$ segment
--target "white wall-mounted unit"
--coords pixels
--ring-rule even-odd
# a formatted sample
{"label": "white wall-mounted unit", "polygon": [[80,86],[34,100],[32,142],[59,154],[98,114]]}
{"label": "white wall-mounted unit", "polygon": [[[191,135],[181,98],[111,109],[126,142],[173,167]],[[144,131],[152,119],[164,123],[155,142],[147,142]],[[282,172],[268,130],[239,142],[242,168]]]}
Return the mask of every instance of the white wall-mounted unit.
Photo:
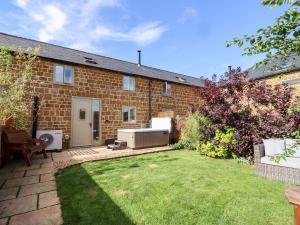
{"label": "white wall-mounted unit", "polygon": [[151,120],[151,128],[154,129],[167,129],[171,134],[172,128],[172,118],[168,117],[153,117]]}
{"label": "white wall-mounted unit", "polygon": [[62,150],[62,142],[63,134],[62,130],[40,130],[38,131],[37,132],[37,138],[41,138],[45,143],[47,146],[46,150],[58,150],[58,151]]}

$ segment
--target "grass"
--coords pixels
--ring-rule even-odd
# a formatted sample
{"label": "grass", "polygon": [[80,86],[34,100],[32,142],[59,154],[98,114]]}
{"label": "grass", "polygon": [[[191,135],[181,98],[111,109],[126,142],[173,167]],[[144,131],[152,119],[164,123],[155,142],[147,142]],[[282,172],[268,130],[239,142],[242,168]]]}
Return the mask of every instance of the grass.
{"label": "grass", "polygon": [[284,196],[283,192],[288,186],[279,182],[267,180],[256,176],[253,167],[240,164],[232,160],[219,160],[202,157],[196,152],[184,151],[172,151],[141,156],[86,163],[68,168],[59,173],[56,178],[58,187],[58,193],[61,199],[64,224],[72,225],[76,224],[87,225],[131,225],[135,224],[160,225],[187,225],[198,224],[209,225],[213,224],[226,225],[284,225],[293,224],[293,209]]}

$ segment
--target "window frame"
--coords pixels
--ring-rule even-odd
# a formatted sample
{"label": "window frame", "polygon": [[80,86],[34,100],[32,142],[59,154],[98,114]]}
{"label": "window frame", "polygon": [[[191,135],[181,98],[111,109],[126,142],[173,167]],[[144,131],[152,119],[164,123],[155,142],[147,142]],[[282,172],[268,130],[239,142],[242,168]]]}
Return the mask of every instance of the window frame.
{"label": "window frame", "polygon": [[[87,112],[86,108],[79,108],[79,120],[81,121],[85,121],[86,119],[86,110]],[[83,115],[83,119],[82,117]]]}
{"label": "window frame", "polygon": [[[123,123],[132,124],[136,123],[137,119],[136,117],[137,117],[136,107],[134,106],[122,106],[122,121]],[[126,109],[128,109],[128,121],[124,121],[124,109],[128,108]],[[131,119],[131,112],[130,114],[131,109],[134,109],[134,116],[135,120],[131,120],[130,117]]]}
{"label": "window frame", "polygon": [[[171,83],[170,83],[166,81],[166,82],[163,83],[163,89],[162,91],[163,95],[167,96],[171,96],[172,94],[172,87]],[[167,87],[168,86],[170,87],[170,91],[168,94],[167,89],[168,91]],[[166,89],[166,93],[164,90],[164,89]]]}
{"label": "window frame", "polygon": [[162,107],[161,110],[161,112],[170,112],[174,111],[172,107]]}
{"label": "window frame", "polygon": [[[53,78],[53,82],[56,84],[64,85],[73,86],[74,84],[74,67],[70,65],[58,64],[54,64]],[[56,80],[56,67],[58,66],[62,66],[63,68],[63,81],[61,82]],[[72,72],[72,79],[71,83],[65,82],[65,68],[67,68],[71,70]]]}
{"label": "window frame", "polygon": [[[124,75],[123,76],[122,83],[122,87],[123,91],[128,91],[135,92],[136,88],[136,78],[132,76]],[[126,89],[125,84],[125,79],[128,78],[129,85],[129,89]],[[130,87],[130,80],[131,78],[134,82],[134,85],[132,90]]]}

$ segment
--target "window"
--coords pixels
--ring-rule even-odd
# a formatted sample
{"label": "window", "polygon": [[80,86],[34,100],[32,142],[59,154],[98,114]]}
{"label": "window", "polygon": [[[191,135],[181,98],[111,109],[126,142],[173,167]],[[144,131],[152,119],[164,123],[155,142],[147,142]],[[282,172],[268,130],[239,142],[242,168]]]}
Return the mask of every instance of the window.
{"label": "window", "polygon": [[175,77],[179,80],[178,81],[182,82],[186,82],[186,79],[181,77]]}
{"label": "window", "polygon": [[79,114],[79,116],[80,120],[85,120],[86,118],[86,109],[80,109]]}
{"label": "window", "polygon": [[161,111],[164,112],[172,112],[173,110],[173,109],[168,107],[164,107],[164,109],[163,107]]}
{"label": "window", "polygon": [[135,123],[136,121],[136,111],[135,107],[129,107],[125,106],[122,108],[123,122],[130,123]]}
{"label": "window", "polygon": [[163,86],[163,94],[166,95],[171,95],[171,84],[170,84],[167,82],[165,82]]}
{"label": "window", "polygon": [[73,67],[64,65],[55,65],[54,74],[54,82],[58,83],[67,84],[73,84],[73,78],[74,74]]}
{"label": "window", "polygon": [[97,64],[97,63],[93,58],[85,57],[83,58],[85,58],[85,62],[93,64]]}
{"label": "window", "polygon": [[98,141],[99,139],[100,131],[99,133],[100,128],[99,123],[100,123],[99,119],[100,121],[100,104],[99,100],[92,100],[92,104],[93,118],[93,137],[94,141]]}
{"label": "window", "polygon": [[123,79],[123,90],[134,91],[135,91],[135,78],[133,77],[128,76],[124,76]]}

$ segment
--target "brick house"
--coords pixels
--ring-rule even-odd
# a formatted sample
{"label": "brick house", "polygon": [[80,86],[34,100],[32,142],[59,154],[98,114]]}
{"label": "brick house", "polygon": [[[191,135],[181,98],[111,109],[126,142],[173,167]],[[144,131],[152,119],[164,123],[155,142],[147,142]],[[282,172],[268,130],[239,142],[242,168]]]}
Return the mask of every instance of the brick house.
{"label": "brick house", "polygon": [[133,63],[76,50],[33,40],[0,33],[0,46],[19,48],[24,49],[36,47],[40,48],[40,58],[33,68],[33,74],[29,87],[35,96],[39,97],[41,104],[39,113],[38,130],[63,130],[64,137],[69,136],[70,140],[64,142],[70,142],[71,147],[91,145],[101,145],[107,139],[116,137],[118,128],[139,128],[148,124],[151,117],[162,111],[174,111],[176,115],[184,115],[192,104],[200,104],[200,99],[197,95],[197,90],[203,86],[203,81],[197,78],[145,66],[138,63]]}
{"label": "brick house", "polygon": [[[275,85],[284,83],[289,85],[289,86],[293,87],[293,95],[296,96],[300,96],[300,56],[296,56],[292,57],[289,57],[287,61],[283,62],[274,62],[264,66],[259,67],[256,69],[249,69],[249,77],[258,81],[264,81],[269,84]],[[282,69],[278,70],[271,69],[274,65],[279,65]]]}

